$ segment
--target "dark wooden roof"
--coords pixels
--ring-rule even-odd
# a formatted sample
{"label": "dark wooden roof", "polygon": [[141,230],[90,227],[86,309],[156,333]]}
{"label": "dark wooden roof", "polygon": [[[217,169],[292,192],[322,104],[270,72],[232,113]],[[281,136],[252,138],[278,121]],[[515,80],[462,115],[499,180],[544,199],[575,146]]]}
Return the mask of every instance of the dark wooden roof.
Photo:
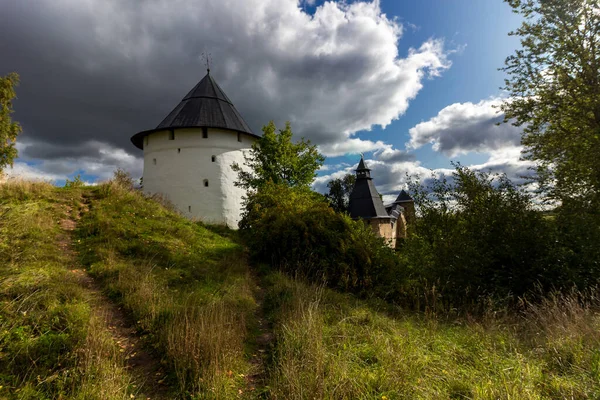
{"label": "dark wooden roof", "polygon": [[366,165],[364,161],[364,157],[361,156],[361,159],[356,170],[357,171],[369,171],[371,170],[367,168]]}
{"label": "dark wooden roof", "polygon": [[391,218],[395,220],[399,218],[399,217],[404,211],[404,207],[397,203],[393,203],[393,204],[386,206],[385,207],[386,211]]}
{"label": "dark wooden roof", "polygon": [[227,96],[208,71],[204,78],[195,86],[155,129],[139,132],[130,139],[137,148],[143,149],[143,138],[150,133],[161,130],[202,127],[223,129],[245,133],[254,137],[260,137],[254,134]]}
{"label": "dark wooden roof", "polygon": [[412,202],[413,200],[411,196],[404,190],[402,190],[398,196],[394,203],[409,202],[409,201]]}
{"label": "dark wooden roof", "polygon": [[349,213],[352,218],[374,219],[375,218],[391,218],[387,212],[371,178],[363,158],[361,156],[361,160],[357,169],[357,175],[356,182],[350,195],[349,204]]}

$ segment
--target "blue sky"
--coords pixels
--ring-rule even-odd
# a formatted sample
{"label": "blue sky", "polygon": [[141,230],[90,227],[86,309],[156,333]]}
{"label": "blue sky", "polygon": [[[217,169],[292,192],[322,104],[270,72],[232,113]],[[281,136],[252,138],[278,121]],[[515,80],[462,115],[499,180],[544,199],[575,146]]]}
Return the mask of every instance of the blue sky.
{"label": "blue sky", "polygon": [[[358,132],[356,136],[376,136],[402,149],[409,138],[409,129],[421,122],[432,118],[444,107],[454,103],[472,102],[476,103],[486,98],[500,96],[505,74],[497,69],[503,66],[505,58],[519,46],[518,39],[507,34],[519,26],[520,18],[512,12],[510,7],[502,1],[492,0],[422,0],[416,1],[394,0],[381,0],[381,10],[389,16],[394,16],[406,27],[399,45],[400,54],[406,53],[409,47],[416,47],[431,37],[444,39],[448,48],[456,52],[449,56],[453,65],[439,77],[426,81],[423,88],[413,101],[405,114],[384,129],[379,126],[374,126],[371,132]],[[451,168],[450,161],[459,161],[465,165],[484,162],[487,155],[473,152],[463,155],[449,157],[431,150],[431,145],[427,145],[414,151],[417,158],[428,168]],[[327,164],[356,163],[357,155],[339,157],[331,157],[327,158]]]}

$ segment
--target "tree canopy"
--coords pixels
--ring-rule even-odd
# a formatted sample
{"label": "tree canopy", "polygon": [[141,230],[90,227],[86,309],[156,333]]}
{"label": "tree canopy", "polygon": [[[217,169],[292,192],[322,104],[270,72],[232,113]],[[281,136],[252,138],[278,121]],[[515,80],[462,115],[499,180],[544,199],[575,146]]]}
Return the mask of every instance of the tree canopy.
{"label": "tree canopy", "polygon": [[522,143],[525,148],[525,159],[537,161],[537,179],[550,198],[585,197],[598,195],[600,186],[600,81],[600,9],[598,0],[506,0],[513,10],[524,17],[522,25],[510,34],[521,38],[521,48],[507,58],[503,69],[508,75],[504,89],[511,95],[501,107],[505,114],[505,120],[524,128]]}
{"label": "tree canopy", "polygon": [[272,120],[268,125],[263,127],[263,136],[252,145],[251,150],[245,156],[245,162],[247,168],[238,164],[233,164],[233,169],[238,172],[237,186],[247,189],[258,189],[270,181],[277,185],[284,185],[288,187],[308,187],[315,179],[317,171],[324,162],[324,158],[318,151],[316,145],[312,145],[309,140],[302,138],[296,143],[292,142],[292,135],[291,125],[288,121],[284,129],[278,130]]}
{"label": "tree canopy", "polygon": [[356,180],[355,174],[346,174],[344,177],[331,180],[327,185],[329,192],[325,195],[333,209],[337,212],[347,212],[349,205],[349,198]]}
{"label": "tree canopy", "polygon": [[455,163],[455,170],[451,177],[431,177],[426,186],[417,181],[410,181],[409,189],[421,216],[412,227],[412,233],[403,244],[401,256],[414,272],[416,277],[424,282],[434,283],[443,294],[457,303],[463,299],[489,295],[501,297],[525,294],[537,285],[544,290],[563,285],[570,287],[573,283],[561,272],[551,223],[535,208],[531,195],[511,182],[506,176],[473,170]]}
{"label": "tree canopy", "polygon": [[12,102],[16,97],[15,87],[19,84],[19,76],[15,73],[10,73],[4,77],[0,77],[0,175],[6,166],[12,166],[14,160],[17,156],[18,152],[15,146],[17,136],[22,130],[19,123],[12,121],[11,114],[13,113]]}

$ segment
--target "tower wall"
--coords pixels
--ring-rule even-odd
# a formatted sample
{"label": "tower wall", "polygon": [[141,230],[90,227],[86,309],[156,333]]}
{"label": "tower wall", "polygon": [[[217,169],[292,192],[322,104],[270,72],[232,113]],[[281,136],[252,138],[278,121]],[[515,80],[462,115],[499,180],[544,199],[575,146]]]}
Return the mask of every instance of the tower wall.
{"label": "tower wall", "polygon": [[208,138],[204,138],[202,128],[191,128],[173,130],[173,140],[169,130],[159,131],[150,134],[144,138],[144,157],[143,190],[149,194],[163,194],[185,216],[202,220],[211,223],[223,223],[236,230],[240,219],[242,198],[245,190],[234,186],[237,176],[231,167],[233,163],[244,164],[243,153],[248,151],[255,139],[247,134],[240,134],[242,142],[238,142],[238,133],[233,131],[208,128],[207,133]]}
{"label": "tower wall", "polygon": [[398,203],[404,208],[405,212],[405,217],[407,225],[411,225],[415,223],[416,219],[416,215],[414,202],[413,200],[410,200],[406,201],[402,201]]}
{"label": "tower wall", "polygon": [[364,219],[364,221],[367,225],[371,227],[372,231],[377,235],[385,239],[389,247],[394,248],[396,247],[396,230],[395,223],[392,219],[384,218],[377,218],[375,219]]}

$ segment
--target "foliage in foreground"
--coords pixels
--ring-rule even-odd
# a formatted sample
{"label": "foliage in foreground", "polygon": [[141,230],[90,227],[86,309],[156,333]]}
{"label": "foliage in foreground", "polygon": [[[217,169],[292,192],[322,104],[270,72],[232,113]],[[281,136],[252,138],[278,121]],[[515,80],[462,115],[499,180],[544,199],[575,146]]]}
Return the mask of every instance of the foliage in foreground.
{"label": "foliage in foreground", "polygon": [[316,172],[324,162],[324,158],[318,151],[316,145],[311,145],[310,141],[302,138],[296,143],[292,142],[293,133],[289,121],[283,129],[277,130],[272,120],[268,125],[263,127],[263,135],[253,144],[249,154],[245,155],[245,167],[235,164],[231,167],[238,172],[238,180],[235,184],[245,189],[256,190],[268,182],[293,187],[308,187],[316,177]]}
{"label": "foliage in foreground", "polygon": [[334,212],[323,196],[304,188],[293,188],[268,182],[256,192],[249,196],[240,226],[242,234],[254,259],[269,263],[286,271],[292,275],[299,275],[318,282],[324,282],[333,287],[357,293],[387,295],[390,290],[390,283],[394,283],[404,275],[399,270],[399,261],[392,250],[384,244],[383,239],[375,236],[369,228],[359,221],[353,221],[347,216]]}
{"label": "foliage in foreground", "polygon": [[472,171],[459,165],[451,178],[433,178],[428,187],[413,182],[411,190],[420,214],[401,250],[400,254],[411,273],[413,294],[406,298],[411,301],[425,301],[420,295],[435,285],[439,296],[457,306],[491,296],[496,299],[522,295],[541,288],[543,292],[563,286],[569,288],[571,284],[554,248],[554,226],[542,213],[535,209],[531,197],[512,183],[504,176]]}
{"label": "foliage in foreground", "polygon": [[73,257],[60,246],[61,241],[70,240],[61,230],[57,222],[65,216],[65,207],[78,208],[81,191],[66,191],[44,183],[12,180],[0,186],[0,398],[31,399],[60,398],[85,399],[123,399],[136,391],[132,385],[134,381],[124,366],[124,362],[102,318],[92,313],[90,296],[67,267],[73,265]]}
{"label": "foliage in foreground", "polygon": [[[214,233],[213,229],[186,220],[153,201],[131,190],[126,179],[123,185],[113,182],[94,188],[56,188],[42,184],[0,185],[0,254],[9,262],[0,264],[2,312],[0,322],[0,398],[74,398],[123,399],[136,391],[102,319],[91,313],[89,297],[64,266],[73,262],[59,245],[60,233],[57,222],[66,205],[77,207],[82,193],[94,196],[77,232],[81,257],[115,300],[130,311],[149,344],[160,354],[170,375],[165,380],[178,384],[180,397],[203,398],[256,398],[295,399],[320,398],[439,399],[454,398],[497,399],[598,398],[600,385],[600,303],[591,290],[588,294],[550,295],[533,304],[524,302],[519,313],[509,309],[484,312],[480,318],[444,318],[440,314],[408,314],[379,300],[362,301],[352,296],[293,280],[280,272],[268,272],[262,279],[265,312],[273,329],[275,338],[263,390],[259,393],[250,391],[245,377],[255,372],[249,360],[256,321],[255,282],[247,266],[243,248],[230,239]],[[286,238],[264,237],[273,244],[302,243],[320,251],[303,229],[308,226],[324,235],[339,222],[359,247],[362,239],[367,260],[378,260],[373,248],[386,249],[371,233],[344,217],[332,211],[323,199],[307,191],[289,188],[284,192],[273,184],[256,206],[275,199],[280,210],[270,213],[258,206],[261,228],[295,227]],[[362,271],[375,274],[371,289],[378,291],[387,284],[376,269]]]}
{"label": "foliage in foreground", "polygon": [[292,280],[281,274],[274,273],[269,276],[271,286],[267,300],[276,336],[270,384],[272,399],[306,399],[325,398],[348,399],[369,398],[386,399],[502,399],[597,398],[600,394],[600,330],[599,303],[597,298],[576,294],[548,298],[538,305],[528,305],[521,316],[497,316],[490,314],[482,320],[442,320],[401,314],[382,304],[364,302],[329,290]]}
{"label": "foliage in foreground", "polygon": [[508,180],[506,176],[473,171],[459,165],[450,178],[432,178],[426,187],[415,181],[410,187],[421,217],[410,227],[409,235],[399,252],[409,276],[404,286],[402,302],[415,304],[417,308],[453,305],[462,309],[467,305],[481,305],[483,300],[493,299],[514,303],[521,296],[536,297],[555,290],[568,291],[575,287],[582,291],[600,284],[600,251],[597,244],[600,239],[600,224],[598,207],[591,203],[583,205],[577,200],[566,201],[551,213],[540,211],[531,195]]}
{"label": "foliage in foreground", "polygon": [[155,348],[170,372],[166,380],[177,384],[179,395],[195,398],[238,398],[245,389],[245,377],[253,372],[245,353],[245,343],[248,331],[252,326],[251,316],[256,307],[252,291],[253,285],[242,247],[230,240],[216,234],[200,224],[189,221],[139,193],[131,190],[129,184],[111,182],[98,186],[92,208],[79,223],[80,250],[84,264],[88,266],[91,274],[99,279],[115,301],[124,305],[137,322],[137,327],[145,336],[149,345]]}
{"label": "foliage in foreground", "polygon": [[23,128],[16,122],[12,121],[11,114],[13,113],[12,102],[16,96],[15,89],[19,82],[19,76],[15,73],[11,73],[4,77],[0,77],[0,176],[5,166],[13,166],[13,160],[17,157],[16,138]]}
{"label": "foliage in foreground", "polygon": [[588,198],[600,196],[600,95],[600,3],[596,0],[505,0],[524,19],[522,25],[510,34],[520,37],[521,48],[506,59],[504,71],[508,76],[505,89],[510,95],[502,106],[506,121],[523,127],[522,143],[525,147],[524,157],[537,162],[537,180],[550,198],[557,200],[582,197]]}

